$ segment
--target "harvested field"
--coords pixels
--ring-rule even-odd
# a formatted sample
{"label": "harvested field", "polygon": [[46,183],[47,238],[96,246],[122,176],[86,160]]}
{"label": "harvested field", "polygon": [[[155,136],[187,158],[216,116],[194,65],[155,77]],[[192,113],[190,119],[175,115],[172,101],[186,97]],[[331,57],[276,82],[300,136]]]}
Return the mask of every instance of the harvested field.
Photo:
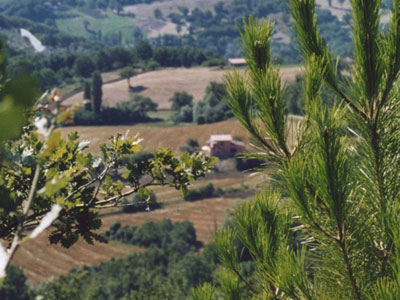
{"label": "harvested field", "polygon": [[212,241],[215,231],[220,228],[227,215],[227,210],[233,207],[235,203],[240,200],[231,198],[212,198],[191,202],[183,202],[169,205],[164,208],[156,210],[152,212],[147,212],[137,213],[133,215],[128,214],[124,214],[105,216],[103,219],[104,227],[109,228],[113,222],[118,221],[124,226],[127,225],[139,225],[151,221],[160,221],[169,217],[174,222],[181,222],[187,220],[193,223],[196,229],[197,239],[202,242],[205,243]]}
{"label": "harvested field", "polygon": [[[240,137],[245,143],[249,143],[249,136],[247,132],[237,120],[228,120],[210,124],[196,125],[187,125],[163,127],[157,124],[148,125],[114,126],[79,126],[65,127],[61,129],[64,136],[72,132],[78,132],[81,140],[90,140],[89,150],[94,154],[99,155],[99,145],[107,141],[109,137],[119,133],[124,134],[128,129],[131,136],[139,134],[139,137],[144,139],[141,143],[143,150],[150,151],[156,148],[163,147],[178,151],[180,146],[184,145],[189,138],[196,139],[202,147],[209,139],[211,134],[230,134],[234,137]],[[297,120],[292,124],[296,125],[301,118],[295,116],[291,116],[291,120]]]}
{"label": "harvested field", "polygon": [[[211,81],[222,82],[226,70],[198,67],[196,68],[170,68],[144,73],[132,78],[131,83],[133,87],[140,91],[140,94],[151,98],[154,102],[158,103],[158,110],[170,109],[171,104],[169,100],[176,91],[185,91],[194,96],[194,102],[201,100],[205,94],[205,89]],[[103,85],[103,105],[113,107],[116,103],[129,100],[132,94],[129,90],[127,80],[122,80]],[[282,79],[286,81],[294,80],[295,76],[301,72],[302,67],[287,67],[281,69]],[[65,100],[64,104],[69,105],[83,101],[83,93],[81,92]]]}
{"label": "harvested field", "polygon": [[[23,268],[25,274],[30,282],[37,283],[45,279],[66,274],[72,269],[86,265],[95,265],[113,258],[120,258],[135,252],[141,251],[141,248],[113,242],[106,244],[96,242],[92,246],[81,240],[69,249],[65,249],[60,246],[50,245],[45,234],[38,238],[27,243],[20,248],[13,260],[13,263]],[[103,217],[103,231],[107,230],[114,221],[119,221],[123,225],[140,225],[149,221],[158,221],[169,218],[174,222],[181,222],[187,220],[192,221],[196,229],[198,240],[203,243],[207,243],[211,241],[215,232],[221,225],[226,216],[227,209],[231,208],[237,200],[230,198],[215,198],[211,199],[203,200],[192,202],[182,202],[169,205],[161,209],[150,212],[146,212],[133,214],[116,214]]]}
{"label": "harvested field", "polygon": [[38,283],[42,280],[48,278],[67,274],[71,269],[88,265],[95,265],[109,260],[112,258],[118,258],[123,257],[131,253],[141,251],[140,247],[131,246],[113,242],[106,244],[96,242],[94,245],[88,244],[81,239],[70,249],[66,249],[58,245],[50,245],[46,234],[43,234],[37,238],[26,243],[20,247],[13,259],[12,263],[17,265],[23,268],[25,274],[30,282],[34,283]]}
{"label": "harvested field", "polygon": [[248,137],[247,133],[236,120],[229,120],[217,123],[200,125],[191,125],[167,127],[162,127],[155,125],[114,126],[91,126],[66,127],[61,129],[64,134],[66,134],[77,131],[81,140],[87,140],[91,141],[89,150],[95,154],[99,154],[99,144],[104,143],[109,137],[118,133],[125,133],[128,129],[131,135],[139,134],[140,137],[144,139],[141,144],[144,150],[150,151],[156,148],[162,147],[166,147],[176,151],[190,138],[197,139],[201,146],[209,139],[211,134],[230,134],[234,137],[239,135],[246,142]]}

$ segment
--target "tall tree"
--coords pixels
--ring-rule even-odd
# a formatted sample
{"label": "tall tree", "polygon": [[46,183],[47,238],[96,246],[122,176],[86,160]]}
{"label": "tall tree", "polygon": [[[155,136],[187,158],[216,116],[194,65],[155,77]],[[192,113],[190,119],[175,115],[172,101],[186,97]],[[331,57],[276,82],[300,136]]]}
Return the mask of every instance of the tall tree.
{"label": "tall tree", "polygon": [[174,111],[179,111],[182,107],[187,105],[192,106],[193,104],[193,96],[184,91],[180,92],[175,92],[174,94],[169,100],[169,102],[173,103],[171,105],[171,110]]}
{"label": "tall tree", "polygon": [[140,60],[145,61],[147,62],[149,59],[153,57],[153,50],[151,45],[148,41],[144,40],[141,40],[136,47],[136,50],[137,56]]}
{"label": "tall tree", "polygon": [[91,92],[93,107],[93,111],[97,114],[100,112],[102,104],[102,79],[101,74],[99,71],[95,71],[92,76]]}
{"label": "tall tree", "polygon": [[130,81],[131,77],[135,76],[136,74],[135,70],[131,67],[128,66],[128,67],[123,68],[119,73],[122,78],[127,79],[129,89],[130,87],[131,89],[131,83]]}
{"label": "tall tree", "polygon": [[[249,132],[260,156],[273,164],[276,183],[250,201],[240,206],[233,215],[233,226],[222,230],[216,236],[217,250],[225,268],[226,276],[219,277],[222,295],[226,298],[233,299],[400,299],[400,186],[399,175],[400,165],[400,93],[398,88],[400,65],[400,1],[394,0],[392,19],[387,33],[380,32],[379,22],[381,1],[352,0],[354,53],[354,65],[347,85],[339,84],[334,61],[316,25],[315,0],[291,0],[291,11],[300,48],[306,61],[304,92],[305,116],[303,120],[289,118],[285,106],[285,88],[281,86],[279,71],[272,65],[270,60],[272,25],[264,20],[259,22],[250,18],[241,31],[244,55],[248,66],[247,74],[235,71],[226,78],[230,107],[238,119]],[[321,98],[321,87],[326,84],[341,102],[330,107],[325,106]],[[255,264],[255,272],[249,276],[245,274],[240,263],[240,255],[245,252],[250,254]],[[197,298],[214,299],[208,285],[193,293]]]}
{"label": "tall tree", "polygon": [[88,111],[92,110],[91,97],[91,86],[89,81],[84,81],[84,88],[83,99],[86,101],[85,106],[85,110],[89,110]]}

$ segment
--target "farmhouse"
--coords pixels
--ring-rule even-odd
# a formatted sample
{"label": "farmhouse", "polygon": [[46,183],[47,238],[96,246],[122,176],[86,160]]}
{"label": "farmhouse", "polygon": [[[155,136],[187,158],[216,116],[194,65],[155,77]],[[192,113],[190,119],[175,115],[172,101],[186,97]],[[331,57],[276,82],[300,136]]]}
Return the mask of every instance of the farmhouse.
{"label": "farmhouse", "polygon": [[227,61],[227,65],[229,68],[234,67],[242,67],[246,65],[247,64],[245,59],[243,58],[229,58]]}
{"label": "farmhouse", "polygon": [[207,146],[203,146],[202,149],[204,151],[209,155],[214,156],[221,158],[225,158],[230,157],[237,153],[245,150],[245,144],[239,141],[233,140],[231,134],[216,134],[210,136],[210,140],[207,142]]}

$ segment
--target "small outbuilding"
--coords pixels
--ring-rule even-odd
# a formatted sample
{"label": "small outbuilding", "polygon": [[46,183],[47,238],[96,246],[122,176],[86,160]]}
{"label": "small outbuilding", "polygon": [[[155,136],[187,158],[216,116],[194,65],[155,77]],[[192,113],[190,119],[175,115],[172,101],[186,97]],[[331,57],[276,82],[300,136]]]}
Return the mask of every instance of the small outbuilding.
{"label": "small outbuilding", "polygon": [[237,152],[243,152],[247,146],[243,142],[234,140],[230,134],[216,134],[210,136],[210,140],[207,143],[207,145],[202,147],[202,150],[206,152],[209,155],[221,158],[226,158],[234,156]]}
{"label": "small outbuilding", "polygon": [[247,63],[245,59],[243,58],[229,58],[227,61],[227,65],[229,68],[234,67],[243,67],[247,65]]}

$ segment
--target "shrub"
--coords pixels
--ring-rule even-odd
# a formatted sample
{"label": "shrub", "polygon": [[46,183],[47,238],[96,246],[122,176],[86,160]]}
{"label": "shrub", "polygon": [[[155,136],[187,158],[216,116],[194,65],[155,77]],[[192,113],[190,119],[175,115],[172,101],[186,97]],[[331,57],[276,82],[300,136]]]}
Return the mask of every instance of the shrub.
{"label": "shrub", "polygon": [[98,116],[92,111],[84,110],[78,110],[74,115],[74,124],[77,125],[95,125],[101,123]]}
{"label": "shrub", "polygon": [[188,139],[186,143],[186,144],[183,145],[179,147],[179,150],[183,152],[189,152],[187,153],[191,154],[199,150],[200,148],[197,140],[195,139]]}
{"label": "shrub", "polygon": [[206,67],[223,66],[225,65],[225,59],[223,58],[210,58],[202,63],[202,66]]}
{"label": "shrub", "polygon": [[197,189],[192,189],[188,191],[188,193],[184,196],[184,200],[187,201],[193,201],[210,198],[221,196],[223,194],[223,190],[219,188],[215,188],[212,183],[208,183],[208,184],[204,186]]}
{"label": "shrub", "polygon": [[249,170],[261,168],[265,162],[266,161],[261,160],[261,159],[246,157],[241,154],[237,153],[236,155],[235,153],[234,161],[236,170],[240,171],[244,171]]}

